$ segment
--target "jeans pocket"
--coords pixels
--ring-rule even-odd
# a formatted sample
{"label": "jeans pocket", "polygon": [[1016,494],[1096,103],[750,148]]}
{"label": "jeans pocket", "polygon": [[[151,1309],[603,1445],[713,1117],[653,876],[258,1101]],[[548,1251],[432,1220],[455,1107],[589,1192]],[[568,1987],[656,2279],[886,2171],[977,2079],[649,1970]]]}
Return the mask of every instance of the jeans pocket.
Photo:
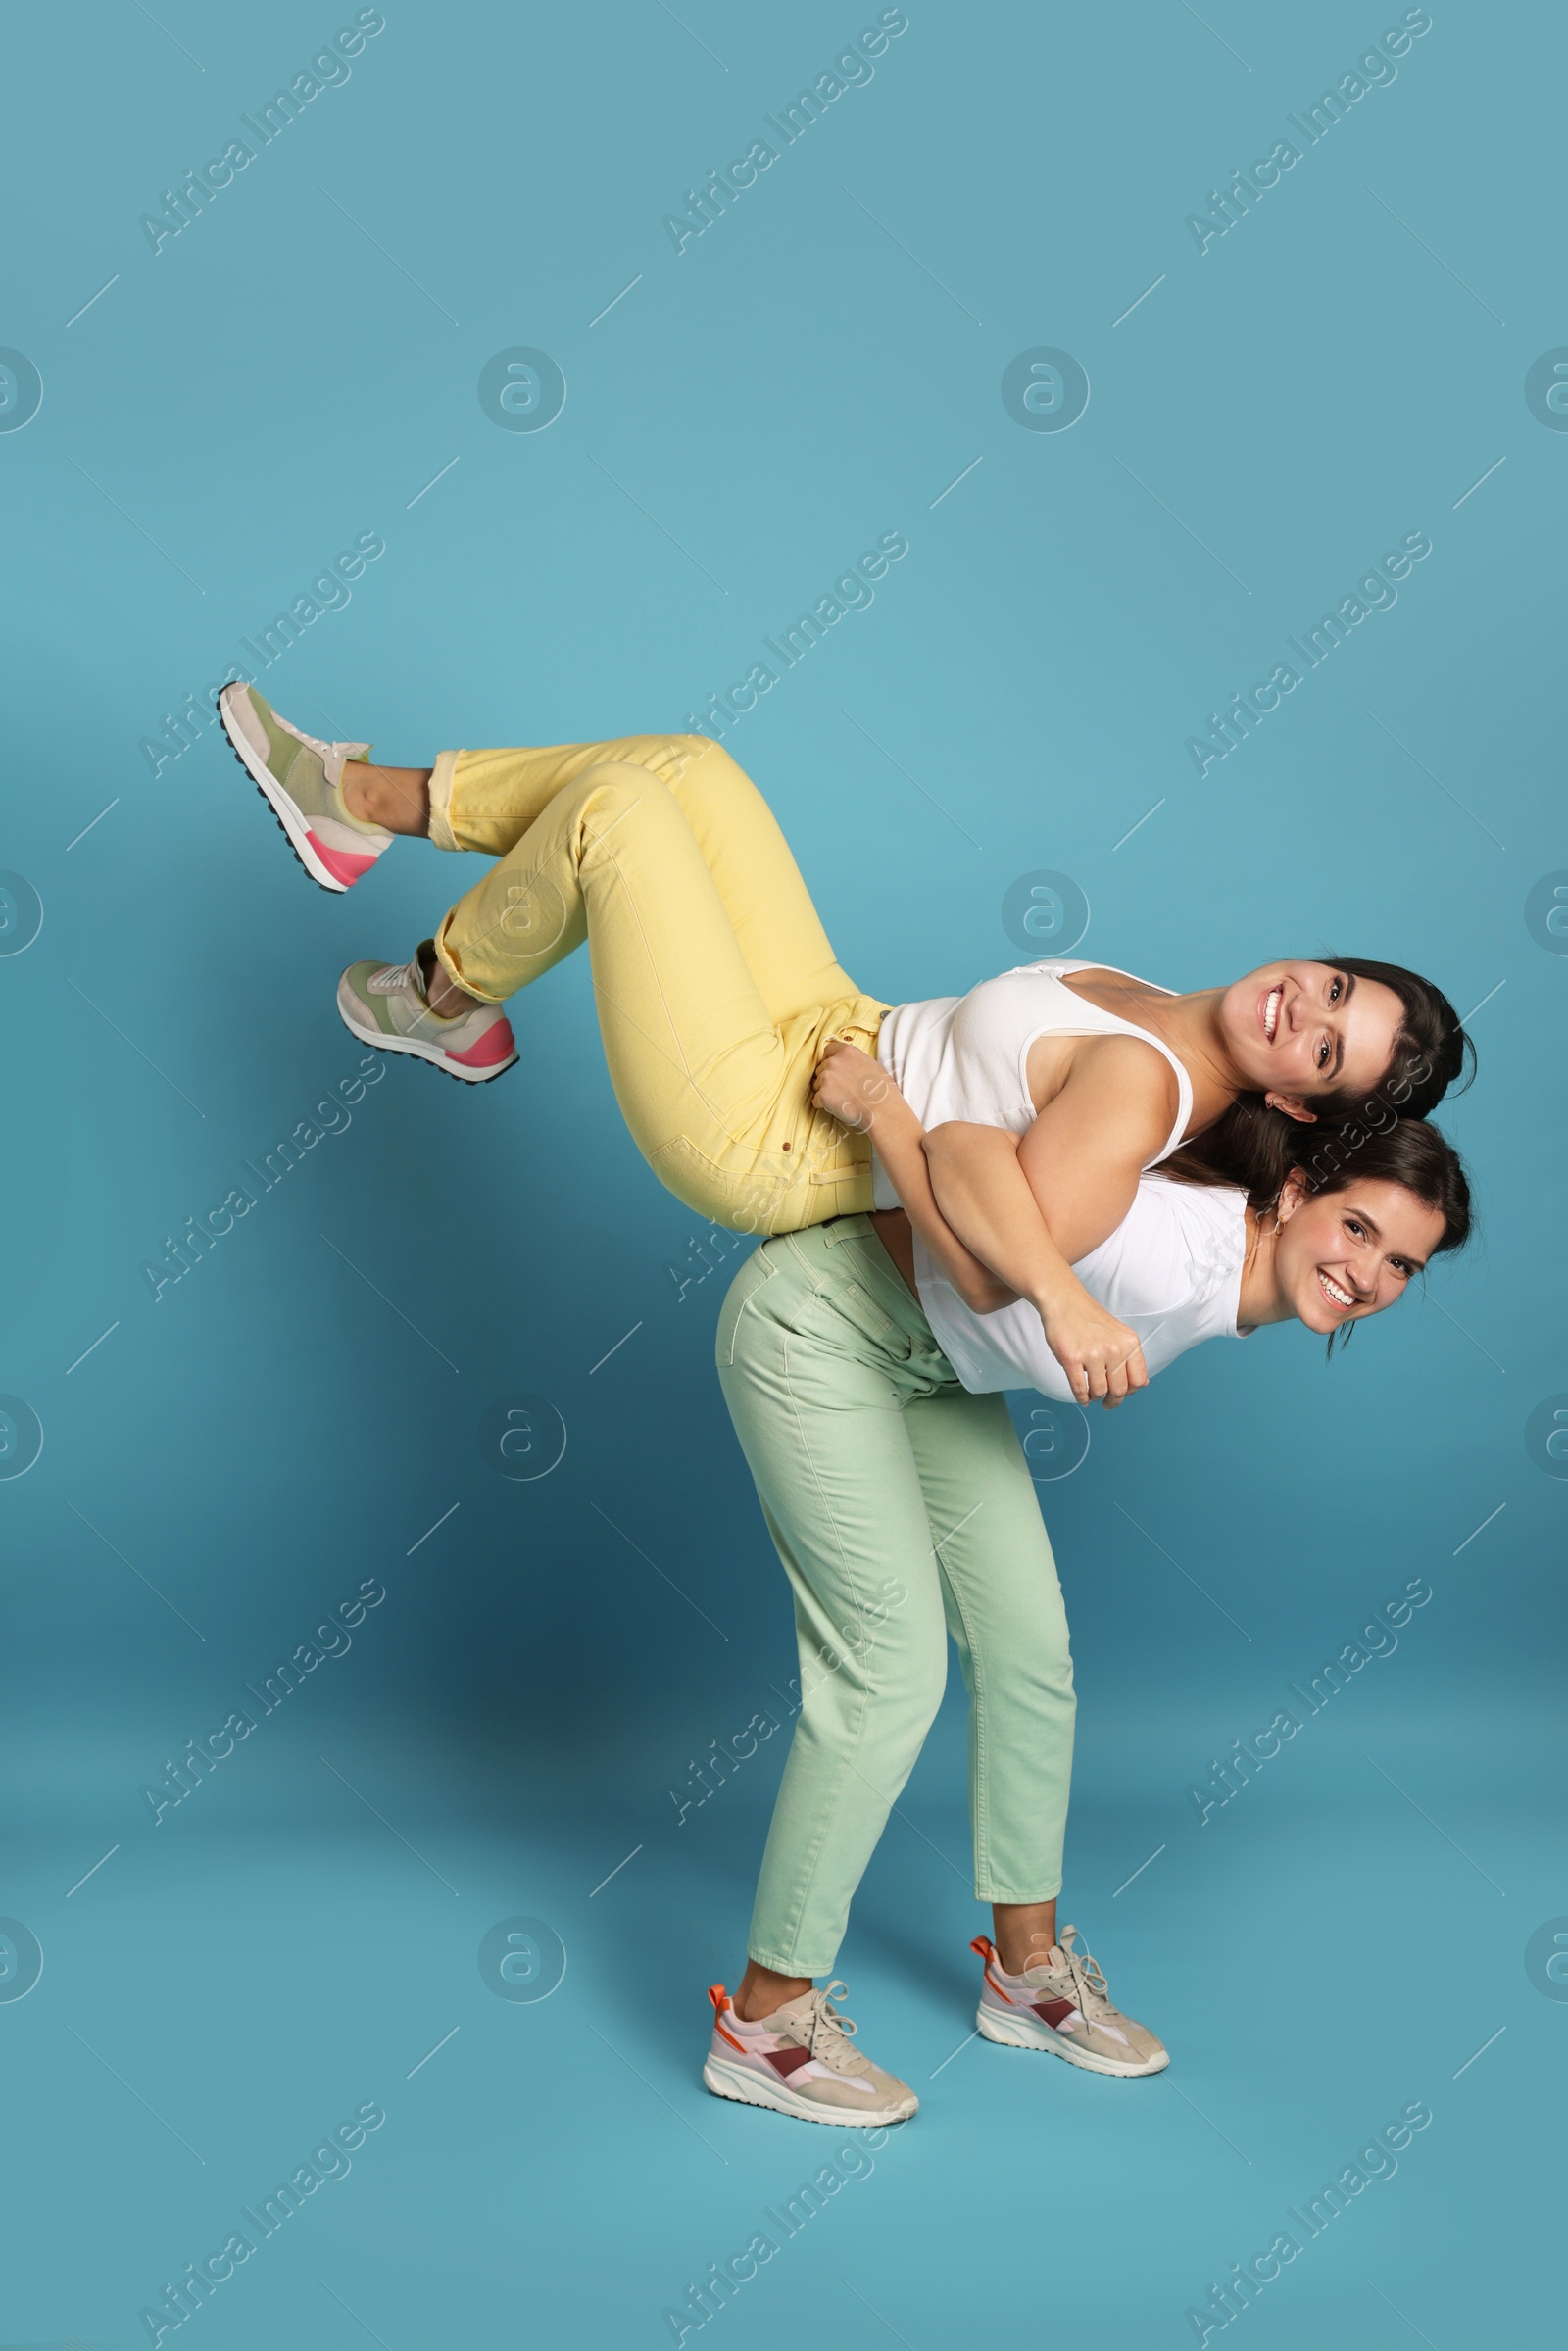
{"label": "jeans pocket", "polygon": [[910,1336],[888,1314],[865,1288],[850,1276],[839,1273],[818,1288],[817,1297],[839,1318],[850,1325],[885,1360],[906,1364],[913,1351]]}
{"label": "jeans pocket", "polygon": [[749,1255],[734,1276],[720,1308],[715,1335],[715,1360],[721,1372],[726,1364],[734,1366],[738,1334],[743,1316],[757,1295],[780,1271],[776,1259],[765,1244]]}

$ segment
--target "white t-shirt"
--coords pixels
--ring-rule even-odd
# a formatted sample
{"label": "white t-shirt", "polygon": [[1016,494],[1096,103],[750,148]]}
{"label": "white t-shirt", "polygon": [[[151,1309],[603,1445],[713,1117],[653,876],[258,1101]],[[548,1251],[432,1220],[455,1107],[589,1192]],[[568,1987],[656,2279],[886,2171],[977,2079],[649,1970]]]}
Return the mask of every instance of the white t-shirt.
{"label": "white t-shirt", "polygon": [[[1148,1371],[1152,1376],[1183,1351],[1210,1338],[1244,1336],[1238,1329],[1239,1293],[1246,1249],[1245,1196],[1240,1190],[1185,1184],[1156,1174],[1143,1176],[1127,1218],[1105,1242],[1075,1264],[1072,1271],[1095,1298],[1140,1336]],[[980,1393],[1027,1388],[1066,1400],[1071,1398],[1070,1385],[1047,1344],[1039,1312],[1027,1299],[983,1316],[965,1305],[916,1236],[913,1253],[918,1294],[935,1337],[967,1392]]]}

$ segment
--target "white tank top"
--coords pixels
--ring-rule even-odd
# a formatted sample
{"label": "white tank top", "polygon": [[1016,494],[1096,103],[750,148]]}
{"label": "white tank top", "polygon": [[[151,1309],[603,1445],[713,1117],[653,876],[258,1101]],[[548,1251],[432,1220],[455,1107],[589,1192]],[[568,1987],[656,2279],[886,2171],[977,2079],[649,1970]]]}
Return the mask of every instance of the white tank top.
{"label": "white tank top", "polygon": [[[1024,1133],[1037,1115],[1027,1080],[1029,1047],[1041,1036],[1128,1035],[1149,1043],[1165,1057],[1178,1078],[1178,1114],[1165,1144],[1145,1165],[1154,1166],[1178,1147],[1193,1116],[1193,1085],[1180,1059],[1163,1040],[1115,1013],[1103,1009],[1063,984],[1064,975],[1091,969],[1117,970],[1084,958],[1032,963],[984,982],[961,997],[921,1001],[893,1008],[882,1021],[876,1055],[927,1129],[954,1119]],[[873,1201],[879,1210],[901,1205],[879,1160],[873,1160]]]}

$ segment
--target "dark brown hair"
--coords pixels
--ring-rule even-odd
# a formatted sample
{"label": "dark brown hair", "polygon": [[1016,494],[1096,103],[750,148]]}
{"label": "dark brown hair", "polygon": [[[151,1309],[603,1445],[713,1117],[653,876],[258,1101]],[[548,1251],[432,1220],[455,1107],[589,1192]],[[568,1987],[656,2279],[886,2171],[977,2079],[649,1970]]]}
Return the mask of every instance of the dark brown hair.
{"label": "dark brown hair", "polygon": [[[1244,1182],[1250,1207],[1260,1210],[1274,1205],[1289,1175],[1300,1170],[1311,1194],[1331,1194],[1348,1190],[1360,1181],[1386,1181],[1401,1186],[1444,1217],[1444,1232],[1433,1254],[1462,1249],[1474,1229],[1470,1186],[1460,1156],[1440,1130],[1420,1118],[1390,1116],[1387,1122],[1374,1125],[1352,1120],[1329,1129],[1292,1124],[1296,1154],[1276,1183],[1271,1170],[1261,1183]],[[1155,1170],[1194,1184],[1238,1183],[1236,1174],[1218,1174],[1207,1162],[1200,1147],[1208,1141],[1207,1133],[1170,1156]]]}
{"label": "dark brown hair", "polygon": [[1387,1069],[1375,1095],[1365,1100],[1345,1090],[1312,1098],[1318,1124],[1303,1124],[1269,1106],[1260,1094],[1242,1094],[1221,1116],[1162,1164],[1167,1171],[1192,1181],[1237,1185],[1255,1201],[1273,1201],[1294,1166],[1314,1164],[1314,1153],[1332,1133],[1387,1132],[1401,1123],[1425,1119],[1457,1078],[1471,1083],[1475,1065],[1475,1050],[1449,1001],[1433,983],[1404,967],[1373,960],[1324,955],[1320,960],[1334,968],[1390,988],[1401,1000],[1402,1015]]}

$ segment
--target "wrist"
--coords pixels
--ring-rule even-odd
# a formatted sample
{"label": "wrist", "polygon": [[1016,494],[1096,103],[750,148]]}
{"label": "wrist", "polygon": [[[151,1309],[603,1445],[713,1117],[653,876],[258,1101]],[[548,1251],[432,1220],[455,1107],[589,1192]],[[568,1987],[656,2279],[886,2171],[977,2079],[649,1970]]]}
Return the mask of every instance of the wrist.
{"label": "wrist", "polygon": [[1066,1285],[1046,1280],[1038,1283],[1029,1290],[1028,1297],[1043,1322],[1048,1325],[1071,1304],[1071,1289]]}
{"label": "wrist", "polygon": [[890,1083],[889,1092],[866,1110],[866,1129],[872,1133],[879,1149],[889,1143],[895,1148],[918,1144],[923,1132],[915,1115],[905,1099]]}

